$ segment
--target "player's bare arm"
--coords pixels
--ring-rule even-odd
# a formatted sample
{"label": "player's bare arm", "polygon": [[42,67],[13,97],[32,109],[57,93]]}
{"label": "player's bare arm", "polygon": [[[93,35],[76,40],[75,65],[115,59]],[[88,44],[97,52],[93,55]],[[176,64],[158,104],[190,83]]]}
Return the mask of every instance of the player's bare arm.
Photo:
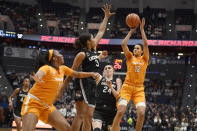
{"label": "player's bare arm", "polygon": [[106,81],[107,85],[111,90],[113,95],[114,95],[114,97],[118,96],[119,91],[118,93],[112,86],[112,82],[110,81]]}
{"label": "player's bare arm", "polygon": [[143,56],[146,61],[150,60],[149,59],[149,52],[147,39],[144,29],[145,22],[145,18],[144,17],[140,23],[140,29],[142,37],[144,50]]}
{"label": "player's bare arm", "polygon": [[20,89],[21,88],[16,88],[9,98],[8,97],[9,105],[9,109],[12,110],[13,108],[12,98],[14,97],[19,93]]}
{"label": "player's bare arm", "polygon": [[102,7],[102,9],[105,14],[105,16],[102,23],[101,24],[98,32],[95,38],[95,43],[96,43],[94,48],[96,51],[96,47],[99,42],[103,36],[105,32],[107,23],[109,18],[110,17],[116,13],[112,13],[110,12],[111,8],[111,5],[106,4],[106,6],[105,4],[103,9]]}
{"label": "player's bare arm", "polygon": [[126,58],[130,58],[131,56],[128,46],[129,45],[127,45],[130,38],[134,32],[135,32],[136,28],[133,29],[132,28],[122,42],[121,46],[122,46],[123,51]]}

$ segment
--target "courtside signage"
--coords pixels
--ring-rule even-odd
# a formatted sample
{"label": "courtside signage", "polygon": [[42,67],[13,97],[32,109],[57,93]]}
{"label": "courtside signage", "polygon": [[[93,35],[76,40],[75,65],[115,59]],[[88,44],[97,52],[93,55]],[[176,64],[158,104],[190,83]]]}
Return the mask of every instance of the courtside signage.
{"label": "courtside signage", "polygon": [[[38,35],[34,35],[18,34],[15,32],[6,31],[0,30],[0,37],[4,37],[15,38],[28,40],[39,41],[48,42],[65,43],[74,43],[76,37],[66,37],[52,36]],[[188,40],[189,41],[183,40],[148,40],[148,45],[153,46],[178,46],[193,47],[197,47],[197,39],[196,41]],[[101,39],[99,43],[99,44],[104,45],[121,45],[123,39]],[[138,43],[142,43],[142,40],[140,39],[131,39],[128,41],[128,45],[134,45]]]}

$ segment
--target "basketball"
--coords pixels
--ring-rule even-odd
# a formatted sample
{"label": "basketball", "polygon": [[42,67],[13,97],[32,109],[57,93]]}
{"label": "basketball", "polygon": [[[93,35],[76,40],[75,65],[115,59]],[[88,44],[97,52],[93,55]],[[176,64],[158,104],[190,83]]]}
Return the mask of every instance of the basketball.
{"label": "basketball", "polygon": [[126,24],[131,28],[136,28],[139,24],[140,23],[140,19],[138,15],[134,13],[130,13],[132,14],[127,15],[126,20]]}

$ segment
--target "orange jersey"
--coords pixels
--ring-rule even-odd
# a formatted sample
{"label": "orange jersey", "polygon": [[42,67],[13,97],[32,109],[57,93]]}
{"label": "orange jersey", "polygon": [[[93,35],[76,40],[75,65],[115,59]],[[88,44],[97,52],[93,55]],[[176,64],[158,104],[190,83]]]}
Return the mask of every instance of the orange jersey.
{"label": "orange jersey", "polygon": [[62,85],[63,83],[64,75],[70,76],[72,73],[72,69],[71,69],[66,66],[61,66],[60,65],[59,70],[57,70],[51,66],[45,65],[41,67],[40,68],[39,70],[44,72],[45,74],[42,79],[44,81],[43,83],[35,82],[35,83],[31,89],[30,89],[29,93],[37,97],[42,101],[49,105],[52,104],[56,96],[58,91]]}
{"label": "orange jersey", "polygon": [[134,55],[130,52],[131,57],[127,58],[126,65],[127,63],[127,74],[125,80],[125,82],[124,83],[129,85],[138,86],[143,86],[144,81],[147,67],[148,65],[148,60],[146,60],[142,57],[144,56],[138,57],[132,56]]}

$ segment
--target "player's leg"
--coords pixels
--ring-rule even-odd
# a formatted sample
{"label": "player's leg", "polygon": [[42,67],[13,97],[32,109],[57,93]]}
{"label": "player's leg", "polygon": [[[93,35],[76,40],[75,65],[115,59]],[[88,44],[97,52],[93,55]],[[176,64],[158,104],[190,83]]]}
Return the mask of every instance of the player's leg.
{"label": "player's leg", "polygon": [[87,112],[86,113],[84,117],[84,122],[82,127],[82,131],[91,131],[91,129],[92,119],[94,111],[95,108],[86,104],[86,107],[85,108]]}
{"label": "player's leg", "polygon": [[84,108],[85,104],[84,99],[82,93],[80,82],[80,79],[76,79],[75,83],[74,81],[75,87],[75,94],[76,110],[76,114],[74,119],[72,123],[71,130],[74,131],[79,131],[83,120],[84,114],[86,113],[85,106]]}
{"label": "player's leg", "polygon": [[111,131],[120,131],[120,122],[126,110],[127,105],[127,101],[123,99],[121,100],[119,100],[118,110],[114,119],[113,122],[112,126]]}
{"label": "player's leg", "polygon": [[92,123],[93,129],[93,131],[101,131],[102,127],[102,123],[103,117],[101,112],[96,109],[94,112],[93,117]]}
{"label": "player's leg", "polygon": [[84,118],[84,122],[82,127],[82,131],[91,131],[91,127],[93,115],[96,103],[96,93],[95,95],[96,88],[96,84],[95,80],[94,80],[91,78],[87,78],[85,79],[80,79],[80,85],[82,92],[85,103],[84,105],[84,109],[86,112]]}
{"label": "player's leg", "polygon": [[60,131],[71,131],[70,125],[69,124],[62,114],[57,110],[52,111],[49,115],[48,120],[49,125],[50,124]]}
{"label": "player's leg", "polygon": [[34,130],[38,121],[38,120],[37,116],[33,113],[27,113],[29,114],[25,114],[22,119],[22,130],[25,131],[30,131]]}
{"label": "player's leg", "polygon": [[136,87],[134,91],[134,93],[133,100],[136,107],[137,113],[137,118],[136,127],[136,131],[141,131],[143,126],[144,121],[145,113],[146,106],[145,99],[144,87]]}
{"label": "player's leg", "polygon": [[93,128],[93,131],[101,131],[102,125],[102,121],[100,120],[93,120],[92,124]]}
{"label": "player's leg", "polygon": [[117,102],[118,109],[115,117],[113,121],[113,122],[112,126],[111,131],[120,131],[120,122],[126,110],[127,105],[130,100],[132,93],[132,89],[131,89],[132,87],[126,84],[124,84],[119,93],[119,98]]}
{"label": "player's leg", "polygon": [[14,120],[16,124],[17,131],[21,131],[21,117],[19,109],[15,108],[14,109],[14,114],[13,112],[14,118]]}
{"label": "player's leg", "polygon": [[21,118],[16,116],[14,116],[14,120],[16,124],[17,131],[21,131]]}
{"label": "player's leg", "polygon": [[104,118],[104,122],[106,123],[107,130],[110,131],[111,131],[113,121],[115,117],[116,113],[116,111],[112,111],[111,113],[107,113]]}
{"label": "player's leg", "polygon": [[28,96],[24,98],[23,104],[21,109],[22,123],[22,130],[25,131],[31,131],[35,129],[37,123],[39,118],[38,118],[40,115],[40,109],[42,109],[41,104],[40,104],[35,100],[30,98],[32,97]]}
{"label": "player's leg", "polygon": [[143,126],[145,114],[145,111],[146,107],[144,106],[138,106],[137,109],[137,118],[136,127],[136,131],[141,131]]}
{"label": "player's leg", "polygon": [[84,101],[76,101],[76,115],[72,123],[72,128],[71,126],[72,131],[79,131],[80,129],[81,123],[82,125],[83,118],[86,112],[85,107],[86,106]]}

